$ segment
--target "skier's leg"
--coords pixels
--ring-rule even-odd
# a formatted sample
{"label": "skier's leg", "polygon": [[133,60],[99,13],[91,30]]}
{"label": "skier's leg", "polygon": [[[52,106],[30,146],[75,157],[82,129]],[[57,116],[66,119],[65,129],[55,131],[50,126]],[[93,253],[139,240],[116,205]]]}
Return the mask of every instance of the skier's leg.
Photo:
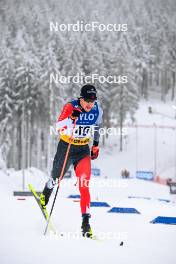
{"label": "skier's leg", "polygon": [[90,227],[89,220],[90,216],[89,212],[90,208],[90,197],[89,186],[91,171],[91,163],[90,156],[86,156],[78,162],[78,163],[75,167],[75,172],[79,182],[80,200],[80,204],[82,216],[82,227],[81,225],[83,236],[92,237],[92,231]]}
{"label": "skier's leg", "polygon": [[[54,158],[52,171],[51,174],[52,177],[48,180],[40,197],[40,199],[42,206],[46,206],[48,203],[53,190],[56,183],[56,179],[59,179],[60,173],[61,175],[62,167],[64,162],[65,156],[67,149],[68,144],[62,141],[60,141],[57,148],[57,151]],[[64,173],[65,174],[67,170],[68,170],[70,165],[70,161],[68,157],[67,163],[65,168]]]}
{"label": "skier's leg", "polygon": [[90,203],[90,198],[89,185],[91,170],[91,165],[90,158],[91,157],[87,156],[82,159],[81,159],[75,168],[75,172],[77,177],[78,177],[79,184],[80,198],[81,196],[80,205],[82,214],[84,214],[89,213]]}

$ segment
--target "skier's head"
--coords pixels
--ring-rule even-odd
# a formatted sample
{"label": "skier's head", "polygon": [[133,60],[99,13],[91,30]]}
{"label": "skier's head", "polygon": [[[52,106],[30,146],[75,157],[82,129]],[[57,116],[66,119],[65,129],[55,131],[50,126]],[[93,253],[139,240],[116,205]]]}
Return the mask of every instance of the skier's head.
{"label": "skier's head", "polygon": [[97,93],[96,88],[92,85],[87,84],[85,85],[81,88],[80,99],[79,97],[80,103],[83,109],[87,112],[91,111],[92,107],[93,109],[94,104],[97,99]]}

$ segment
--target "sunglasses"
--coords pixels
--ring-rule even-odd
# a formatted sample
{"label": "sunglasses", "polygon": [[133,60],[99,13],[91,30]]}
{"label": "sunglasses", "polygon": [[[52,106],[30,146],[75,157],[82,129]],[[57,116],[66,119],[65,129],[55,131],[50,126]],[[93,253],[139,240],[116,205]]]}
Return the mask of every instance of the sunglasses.
{"label": "sunglasses", "polygon": [[97,100],[95,99],[84,99],[85,102],[89,103],[89,102],[93,103]]}

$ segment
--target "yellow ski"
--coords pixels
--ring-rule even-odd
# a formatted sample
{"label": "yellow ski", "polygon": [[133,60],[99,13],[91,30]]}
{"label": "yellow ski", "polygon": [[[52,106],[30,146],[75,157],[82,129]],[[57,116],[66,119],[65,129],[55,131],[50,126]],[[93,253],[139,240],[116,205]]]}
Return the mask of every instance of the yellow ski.
{"label": "yellow ski", "polygon": [[[49,217],[47,210],[45,209],[47,208],[44,208],[42,207],[40,202],[40,198],[37,193],[33,186],[31,185],[33,184],[28,184],[28,187],[29,189],[32,193],[36,201],[39,206],[44,217],[47,222]],[[51,221],[50,220],[49,227],[50,231],[54,232],[56,235],[56,232],[52,224],[51,225]]]}

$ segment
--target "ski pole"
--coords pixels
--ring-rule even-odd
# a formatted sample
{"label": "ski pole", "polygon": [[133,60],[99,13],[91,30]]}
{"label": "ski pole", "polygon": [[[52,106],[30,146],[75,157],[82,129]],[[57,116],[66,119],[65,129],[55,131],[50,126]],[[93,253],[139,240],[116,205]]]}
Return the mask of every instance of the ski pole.
{"label": "ski pole", "polygon": [[64,175],[64,172],[68,158],[69,153],[71,145],[71,144],[73,137],[74,130],[76,126],[76,120],[78,119],[75,119],[73,128],[71,136],[69,142],[65,156],[64,162],[63,164],[61,173],[59,178],[56,192],[53,202],[50,213],[48,218],[47,223],[45,230],[44,235],[46,235],[49,225],[49,224],[51,217],[54,207],[56,199],[60,185],[60,183]]}

